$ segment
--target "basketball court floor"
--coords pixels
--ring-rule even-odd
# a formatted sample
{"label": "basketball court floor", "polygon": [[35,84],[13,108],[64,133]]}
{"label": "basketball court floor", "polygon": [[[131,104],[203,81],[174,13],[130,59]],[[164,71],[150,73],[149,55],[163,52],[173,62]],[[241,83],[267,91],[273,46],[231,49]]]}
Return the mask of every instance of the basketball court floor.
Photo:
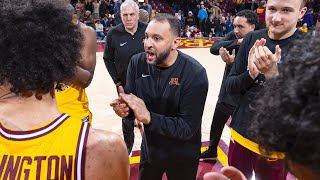
{"label": "basketball court floor", "polygon": [[[108,73],[103,61],[103,44],[99,43],[97,45],[97,62],[94,77],[91,84],[87,89],[87,93],[89,100],[89,105],[93,115],[92,125],[94,128],[106,130],[114,132],[123,137],[122,130],[121,119],[117,116],[109,105],[110,102],[117,97],[116,89],[114,84]],[[201,151],[204,151],[208,145],[211,124],[216,102],[219,92],[225,66],[225,64],[219,56],[215,56],[211,54],[209,49],[214,41],[210,41],[207,39],[193,39],[189,40],[184,40],[181,42],[179,50],[193,57],[201,63],[206,69],[209,82],[209,88],[204,111],[202,121],[202,146]],[[200,162],[197,175],[197,180],[201,180],[206,172],[214,171],[219,172],[222,167],[228,165],[227,155],[228,153],[228,147],[230,139],[230,130],[228,126],[229,120],[225,127],[219,144],[218,155],[218,161]],[[130,158],[130,179],[134,180],[138,179],[140,155],[141,133],[142,129],[139,126],[134,129],[135,135],[135,139],[132,156]],[[287,179],[296,179],[289,174]],[[166,179],[165,175],[162,179]]]}

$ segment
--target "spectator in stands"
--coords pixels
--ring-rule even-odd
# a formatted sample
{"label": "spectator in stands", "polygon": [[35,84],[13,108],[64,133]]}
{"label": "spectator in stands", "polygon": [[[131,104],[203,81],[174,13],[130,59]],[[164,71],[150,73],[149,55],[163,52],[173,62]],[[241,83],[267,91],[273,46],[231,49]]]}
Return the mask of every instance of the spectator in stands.
{"label": "spectator in stands", "polygon": [[105,36],[104,31],[104,27],[102,23],[101,25],[100,19],[97,19],[95,25],[95,29],[96,35],[98,40],[103,40]]}
{"label": "spectator in stands", "polygon": [[186,16],[185,18],[184,13],[183,14],[181,10],[178,10],[177,14],[178,13],[179,20],[180,18],[183,22],[183,24],[185,24],[185,20]]}
{"label": "spectator in stands", "polygon": [[220,17],[220,14],[222,14],[222,12],[220,8],[219,9],[219,5],[218,7],[215,3],[209,10],[209,13],[212,13],[214,17]]}
{"label": "spectator in stands", "polygon": [[109,30],[111,28],[111,24],[107,16],[106,16],[102,19],[101,24],[102,24],[104,28],[103,32],[106,34]]}
{"label": "spectator in stands", "polygon": [[264,0],[262,0],[259,5],[259,7],[255,10],[257,11],[255,11],[258,17],[258,29],[266,28],[265,27],[265,19],[266,5],[266,1]]}
{"label": "spectator in stands", "polygon": [[196,22],[197,27],[199,25],[199,21],[198,14],[200,10],[201,9],[199,4],[195,6],[197,7],[191,11],[193,12]]}
{"label": "spectator in stands", "polygon": [[103,19],[106,15],[107,9],[108,9],[108,5],[106,1],[107,0],[102,0],[100,4],[99,11],[101,19],[102,17]]}
{"label": "spectator in stands", "polygon": [[72,6],[71,1],[72,0],[66,0],[66,1],[68,5],[69,6],[67,6],[70,11],[73,12],[75,11],[75,8]]}
{"label": "spectator in stands", "polygon": [[315,29],[315,31],[320,32],[320,16],[319,14],[316,20]]}
{"label": "spectator in stands", "polygon": [[109,14],[113,15],[114,13],[114,8],[115,4],[114,0],[110,0],[109,5]]}
{"label": "spectator in stands", "polygon": [[147,24],[148,24],[149,20],[150,20],[148,12],[144,9],[139,9],[139,21],[144,23]]}
{"label": "spectator in stands", "polygon": [[110,27],[112,27],[116,26],[116,23],[115,23],[113,15],[109,14],[108,16],[108,20],[110,24]]}
{"label": "spectator in stands", "polygon": [[90,11],[91,14],[93,11],[93,6],[91,0],[86,0],[85,3],[85,9],[86,11]]}
{"label": "spectator in stands", "polygon": [[197,16],[199,20],[199,24],[198,25],[200,28],[201,32],[205,32],[205,22],[208,18],[208,15],[206,10],[203,4],[202,4]]}
{"label": "spectator in stands", "polygon": [[205,31],[204,36],[207,36],[205,37],[209,36],[210,32],[212,34],[214,34],[215,24],[214,18],[215,18],[213,14],[209,14],[209,17],[207,21],[206,22],[205,27]]}
{"label": "spectator in stands", "polygon": [[319,16],[319,12],[314,10],[313,8],[314,13],[313,11],[313,26],[315,27],[317,23],[317,20]]}
{"label": "spectator in stands", "polygon": [[240,4],[237,4],[236,7],[236,11],[239,12],[246,9],[245,4],[245,0],[241,0]]}
{"label": "spectator in stands", "polygon": [[225,33],[223,34],[228,34],[228,33],[233,31],[234,29],[234,16],[231,15],[230,17],[226,17],[225,26]]}
{"label": "spectator in stands", "polygon": [[114,0],[115,3],[114,8],[114,21],[116,25],[120,24],[122,23],[121,16],[121,11],[120,7],[122,3],[121,0]]}
{"label": "spectator in stands", "polygon": [[188,15],[185,19],[185,25],[188,25],[189,27],[194,26],[196,25],[196,21],[192,11],[190,11],[189,10]]}
{"label": "spectator in stands", "polygon": [[[132,0],[138,5],[139,9],[141,7],[141,3],[140,5],[139,0]],[[124,2],[126,0],[122,1]]]}
{"label": "spectator in stands", "polygon": [[214,5],[212,1],[211,1],[207,3],[206,7],[208,11],[208,14],[210,14],[209,10],[214,6],[212,5]]}
{"label": "spectator in stands", "polygon": [[319,12],[320,8],[319,9],[320,5],[320,0],[313,0],[313,4],[312,9],[313,7],[314,12]]}
{"label": "spectator in stands", "polygon": [[173,6],[174,13],[179,12],[177,11],[181,8],[180,4],[181,6],[181,0],[173,0],[172,4]]}
{"label": "spectator in stands", "polygon": [[152,15],[152,7],[149,3],[148,0],[145,0],[145,1],[142,6],[142,8],[146,10],[148,12],[149,16],[150,19]]}
{"label": "spectator in stands", "polygon": [[183,37],[190,38],[191,37],[191,33],[190,26],[186,25],[184,31],[184,32],[182,36]]}
{"label": "spectator in stands", "polygon": [[94,19],[90,11],[88,9],[85,14],[86,14],[86,21],[83,22],[88,26],[93,27],[91,28],[95,29],[95,26]]}
{"label": "spectator in stands", "polygon": [[314,24],[313,23],[313,14],[314,12],[312,8],[310,9],[309,9],[307,13],[304,15],[303,19],[302,24],[306,23],[308,28],[308,29],[313,28]]}
{"label": "spectator in stands", "polygon": [[83,12],[84,14],[83,9],[83,3],[82,5],[81,0],[78,0],[76,4],[75,5],[75,11],[77,14],[79,20],[81,20],[83,17]]}
{"label": "spectator in stands", "polygon": [[306,0],[306,5],[305,5],[307,8],[308,9],[312,8],[313,5],[312,5],[314,2],[314,0]]}
{"label": "spectator in stands", "polygon": [[[179,20],[181,30],[182,29],[184,29],[185,25],[185,21],[183,17],[181,15],[181,9],[179,14],[179,12],[177,13],[175,13],[175,17]],[[182,31],[181,32],[182,34]]]}
{"label": "spectator in stands", "polygon": [[225,17],[221,14],[219,18],[215,18],[215,37],[222,37],[224,36],[223,32],[224,34],[225,26]]}
{"label": "spectator in stands", "polygon": [[98,19],[99,17],[100,12],[99,14],[100,3],[96,0],[94,0],[93,4],[92,2],[93,8],[93,15],[95,19]]}
{"label": "spectator in stands", "polygon": [[190,26],[191,37],[198,38],[199,33],[201,32],[199,28],[196,27],[198,26],[192,26],[191,28]]}
{"label": "spectator in stands", "polygon": [[304,32],[308,32],[308,30],[307,23],[304,23],[303,26],[302,25],[299,29]]}
{"label": "spectator in stands", "polygon": [[253,3],[252,0],[247,0],[245,4],[245,9],[248,9],[254,11],[258,8],[258,5],[255,0]]}
{"label": "spectator in stands", "polygon": [[108,19],[108,16],[106,16],[102,19],[101,23],[103,24],[104,28],[110,25],[110,23]]}
{"label": "spectator in stands", "polygon": [[[190,0],[192,1],[188,1],[187,7],[188,5],[188,10],[193,12],[194,15],[197,8],[198,4],[196,0]],[[200,6],[199,7],[200,9]]]}
{"label": "spectator in stands", "polygon": [[236,12],[236,4],[234,0],[230,0],[226,1],[224,6],[225,8],[225,12],[233,14],[237,13]]}

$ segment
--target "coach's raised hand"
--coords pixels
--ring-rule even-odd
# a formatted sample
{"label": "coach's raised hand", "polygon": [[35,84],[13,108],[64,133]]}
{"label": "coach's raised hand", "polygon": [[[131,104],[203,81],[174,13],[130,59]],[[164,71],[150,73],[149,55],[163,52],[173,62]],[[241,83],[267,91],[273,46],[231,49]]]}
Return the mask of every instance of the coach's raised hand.
{"label": "coach's raised hand", "polygon": [[120,96],[125,94],[124,90],[122,86],[120,86],[118,87],[119,97],[111,102],[110,105],[118,116],[122,118],[124,118],[128,116],[130,111],[128,104],[121,98],[122,97]]}
{"label": "coach's raised hand", "polygon": [[123,94],[119,94],[122,100],[124,100],[126,104],[128,104],[131,109],[132,109],[137,120],[143,123],[144,124],[150,124],[151,120],[151,116],[150,113],[146,107],[146,106],[143,100],[136,96],[132,94],[125,94],[121,93]]}

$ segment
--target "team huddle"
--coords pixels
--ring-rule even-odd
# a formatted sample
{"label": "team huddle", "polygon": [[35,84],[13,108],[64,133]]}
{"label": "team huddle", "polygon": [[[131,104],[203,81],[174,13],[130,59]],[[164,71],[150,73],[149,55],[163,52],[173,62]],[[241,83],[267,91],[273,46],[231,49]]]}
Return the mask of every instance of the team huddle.
{"label": "team huddle", "polygon": [[122,2],[120,9],[122,23],[110,29],[105,40],[104,62],[118,94],[110,104],[115,114],[122,118],[123,139],[114,133],[92,128],[91,124],[95,117],[90,111],[85,89],[89,86],[93,78],[96,64],[96,35],[93,29],[75,19],[65,0],[0,0],[0,100],[0,179],[129,179],[129,155],[132,151],[134,139],[134,121],[141,123],[144,130],[141,146],[141,157],[139,167],[139,179],[162,179],[164,172],[168,179],[196,179],[200,161],[213,160],[217,158],[217,148],[224,125],[231,115],[231,137],[228,156],[229,167],[222,168],[220,172],[208,172],[203,179],[251,179],[254,175],[256,179],[286,179],[288,171],[299,179],[317,179],[320,174],[319,131],[320,99],[320,56],[318,46],[320,39],[317,32],[304,33],[295,27],[306,11],[305,0],[268,0],[266,4],[266,20],[267,28],[257,30],[258,16],[250,10],[239,11],[234,17],[234,30],[212,45],[210,52],[214,55],[219,55],[226,65],[218,99],[212,120],[209,148],[200,154],[202,118],[209,85],[206,69],[194,58],[178,50],[181,39],[179,20],[174,15],[158,13],[146,24],[139,21],[139,7],[135,1],[129,0]]}

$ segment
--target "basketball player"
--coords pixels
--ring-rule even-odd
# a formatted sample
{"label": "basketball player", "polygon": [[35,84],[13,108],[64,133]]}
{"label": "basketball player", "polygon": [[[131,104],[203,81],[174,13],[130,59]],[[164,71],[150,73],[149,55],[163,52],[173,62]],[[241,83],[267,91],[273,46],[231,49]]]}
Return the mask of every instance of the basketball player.
{"label": "basketball player", "polygon": [[268,84],[266,80],[278,74],[278,68],[277,63],[284,59],[288,51],[294,43],[294,40],[298,39],[303,33],[296,28],[298,19],[302,18],[306,11],[305,0],[268,0],[266,10],[266,21],[268,28],[256,31],[250,32],[244,38],[229,75],[226,80],[226,88],[230,95],[234,97],[240,97],[238,104],[233,114],[231,124],[231,134],[232,138],[230,142],[228,157],[229,165],[234,166],[240,170],[246,177],[250,179],[254,170],[256,178],[271,179],[275,180],[280,179],[286,179],[286,173],[284,161],[276,154],[270,155],[268,158],[262,157],[257,144],[249,132],[249,128],[252,122],[253,113],[250,109],[249,105],[254,99],[258,99],[261,95],[261,90]]}
{"label": "basketball player", "polygon": [[[64,0],[0,0],[0,24],[6,24],[0,28],[0,111],[0,179],[31,179],[35,180],[46,179],[118,179],[127,180],[129,176],[129,168],[128,155],[123,140],[115,134],[93,129],[86,122],[82,122],[78,118],[62,113],[58,110],[54,94],[54,84],[74,77],[77,70],[76,66],[81,58],[80,51],[83,44],[82,32],[78,27],[72,24],[72,15],[66,8]],[[19,34],[14,30],[19,28]]]}
{"label": "basketball player", "polygon": [[[267,155],[273,152],[280,152],[285,154],[285,160],[288,169],[298,180],[308,180],[319,179],[320,175],[320,147],[318,142],[320,141],[320,124],[318,118],[320,115],[319,107],[320,103],[320,65],[319,46],[320,40],[319,36],[312,36],[309,34],[308,36],[295,41],[293,48],[289,50],[288,54],[282,63],[278,77],[268,82],[268,86],[260,93],[262,97],[255,102],[255,115],[253,119],[252,126],[254,136],[261,149],[265,150],[264,155]],[[207,173],[203,178],[207,180],[212,179],[226,180],[230,179],[235,180],[242,180],[246,179],[239,170],[232,167],[226,167],[221,170],[222,175],[217,173]]]}
{"label": "basketball player", "polygon": [[96,36],[95,32],[91,27],[84,24],[79,21],[77,16],[74,13],[72,22],[79,28],[82,35],[84,39],[80,53],[81,53],[81,57],[79,64],[76,68],[75,74],[71,81],[65,82],[57,83],[55,87],[55,94],[57,101],[58,107],[60,111],[66,113],[83,121],[87,121],[91,123],[92,119],[92,114],[89,109],[89,104],[85,89],[91,83],[94,73],[96,62]]}
{"label": "basketball player", "polygon": [[210,135],[210,143],[207,150],[202,153],[200,157],[200,161],[209,160],[215,160],[217,157],[217,149],[224,126],[227,121],[232,114],[236,105],[237,100],[231,98],[231,97],[227,92],[225,86],[225,81],[232,67],[233,62],[241,44],[243,39],[247,33],[252,31],[255,29],[257,22],[257,15],[253,11],[249,10],[244,10],[239,12],[235,15],[234,24],[234,30],[226,35],[227,36],[218,41],[214,43],[210,49],[210,52],[215,55],[220,55],[222,60],[226,63],[224,74],[219,94],[219,98],[216,104],[211,126]]}

